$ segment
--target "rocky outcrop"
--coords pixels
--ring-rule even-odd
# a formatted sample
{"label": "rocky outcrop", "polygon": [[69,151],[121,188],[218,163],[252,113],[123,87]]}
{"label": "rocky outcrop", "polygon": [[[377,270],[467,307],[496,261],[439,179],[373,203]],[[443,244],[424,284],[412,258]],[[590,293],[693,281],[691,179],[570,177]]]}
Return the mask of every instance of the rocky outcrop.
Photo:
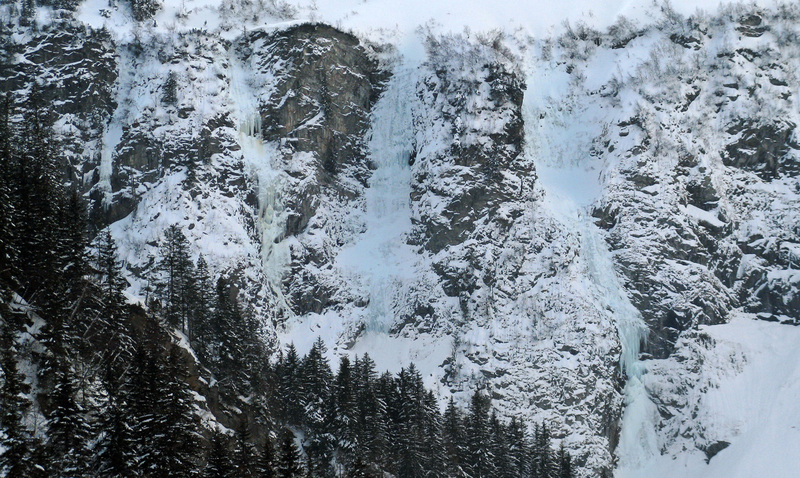
{"label": "rocky outcrop", "polygon": [[[413,207],[419,212],[411,219],[418,225],[410,241],[434,253],[464,243],[479,226],[494,228],[502,234],[523,212],[513,204],[530,193],[535,175],[531,164],[521,157],[524,138],[521,107],[525,85],[518,73],[511,70],[509,64],[497,61],[467,65],[454,65],[433,57],[434,73],[423,80],[417,90],[425,108],[415,117],[415,129],[420,132],[413,165],[414,181],[411,196]],[[433,138],[426,134],[435,130],[442,136]],[[443,275],[448,268],[442,265],[438,269]],[[445,276],[446,283],[458,278]]]}
{"label": "rocky outcrop", "polygon": [[777,177],[786,175],[793,176],[800,174],[800,155],[798,151],[800,147],[795,138],[795,124],[786,120],[781,120],[766,122],[760,118],[753,119],[738,119],[727,130],[734,140],[726,146],[722,156],[725,164],[731,166],[755,172],[763,179],[768,181]]}
{"label": "rocky outcrop", "polygon": [[[63,162],[64,179],[84,193],[89,188],[93,170],[99,162],[99,152],[97,147],[101,139],[103,128],[117,105],[117,98],[114,86],[117,79],[117,60],[114,42],[107,31],[91,29],[80,23],[67,18],[36,31],[22,43],[9,43],[3,49],[3,55],[8,57],[7,61],[0,61],[0,91],[12,92],[15,100],[22,104],[35,88],[41,102],[52,112],[54,127],[64,151]],[[13,33],[5,23],[0,29],[0,35],[10,38]]]}
{"label": "rocky outcrop", "polygon": [[286,215],[278,242],[290,237],[292,244],[284,284],[292,312],[298,314],[321,311],[352,299],[340,295],[341,281],[330,267],[337,249],[357,232],[339,219],[363,208],[363,193],[370,170],[364,144],[371,110],[389,73],[380,68],[371,49],[351,35],[322,24],[305,24],[272,34],[252,33],[241,45],[246,64],[251,65],[258,82],[258,115],[263,141],[274,144],[279,156],[273,164],[285,173],[278,195]]}

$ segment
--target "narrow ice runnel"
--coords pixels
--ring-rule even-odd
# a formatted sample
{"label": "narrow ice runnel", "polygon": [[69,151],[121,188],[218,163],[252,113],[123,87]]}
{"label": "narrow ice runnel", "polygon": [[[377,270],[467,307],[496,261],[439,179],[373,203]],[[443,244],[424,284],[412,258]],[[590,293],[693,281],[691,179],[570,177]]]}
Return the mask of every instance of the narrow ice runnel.
{"label": "narrow ice runnel", "polygon": [[336,265],[346,274],[356,276],[358,281],[367,287],[369,295],[365,325],[367,332],[387,332],[394,320],[393,304],[401,291],[403,282],[412,278],[415,254],[406,243],[406,235],[411,229],[410,195],[411,191],[411,170],[409,163],[413,142],[412,105],[415,98],[414,93],[413,69],[401,67],[390,80],[385,91],[372,110],[372,122],[368,143],[369,158],[375,167],[365,194],[366,204],[365,220],[366,230],[350,247],[343,249],[337,258]]}
{"label": "narrow ice runnel", "polygon": [[528,152],[535,160],[539,186],[544,193],[544,205],[568,233],[575,234],[580,238],[580,253],[587,275],[594,286],[593,299],[599,309],[611,311],[621,345],[620,367],[627,378],[625,389],[625,407],[620,442],[616,451],[622,463],[641,463],[658,451],[654,428],[657,412],[641,381],[645,366],[638,359],[641,343],[647,333],[647,325],[631,301],[615,268],[612,255],[600,229],[592,220],[590,208],[601,196],[603,189],[600,173],[604,165],[600,164],[589,153],[594,139],[600,135],[605,121],[602,111],[591,104],[574,104],[571,90],[560,91],[544,88],[537,90],[537,84],[552,85],[555,73],[546,68],[529,68],[527,76],[529,82],[523,106]]}
{"label": "narrow ice runnel", "polygon": [[241,147],[242,159],[246,170],[253,175],[257,185],[258,205],[258,220],[261,237],[260,250],[262,270],[268,285],[278,302],[278,307],[286,311],[290,310],[282,289],[282,279],[289,261],[289,251],[287,241],[281,241],[284,233],[287,213],[281,200],[280,190],[281,172],[273,167],[273,160],[279,154],[274,145],[266,144],[262,141],[262,125],[257,96],[248,79],[247,69],[242,65],[234,51],[229,54],[230,70],[230,88],[231,110],[238,122],[238,142]]}

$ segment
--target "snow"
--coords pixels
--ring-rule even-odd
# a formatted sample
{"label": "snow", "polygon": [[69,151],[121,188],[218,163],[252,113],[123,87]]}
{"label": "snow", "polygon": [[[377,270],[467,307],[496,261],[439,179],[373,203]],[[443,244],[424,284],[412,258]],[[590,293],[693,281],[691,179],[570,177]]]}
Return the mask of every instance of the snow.
{"label": "snow", "polygon": [[400,284],[413,278],[416,253],[407,243],[406,236],[411,228],[410,194],[411,190],[411,171],[409,164],[413,142],[411,107],[414,100],[414,81],[409,80],[414,71],[402,70],[396,72],[373,111],[372,125],[368,146],[370,153],[369,157],[376,167],[372,174],[366,194],[366,231],[338,255],[336,265],[348,274],[357,276],[369,288],[369,303],[367,310],[366,331],[386,333],[394,321],[394,315],[391,309],[393,294]]}
{"label": "snow", "polygon": [[[706,455],[695,448],[691,441],[684,441],[678,446],[666,446],[665,454],[656,453],[647,461],[622,468],[615,474],[617,478],[639,477],[664,478],[679,476],[689,478],[743,478],[757,476],[794,477],[800,467],[800,407],[797,400],[800,390],[800,328],[756,320],[752,316],[738,315],[727,324],[703,327],[701,331],[715,343],[706,355],[712,359],[702,366],[701,377],[695,388],[687,391],[692,409],[683,412],[696,414],[684,418],[705,429],[704,434],[718,441],[728,441],[730,445],[706,462]],[[665,359],[661,365],[676,375],[684,373],[682,363],[674,359]],[[711,386],[703,386],[710,378]]]}
{"label": "snow", "polygon": [[[789,268],[768,268],[763,277],[787,283],[800,281],[800,247],[785,226],[799,222],[796,180],[761,181],[754,174],[729,172],[718,157],[728,139],[719,133],[731,118],[752,116],[796,118],[796,111],[769,113],[761,105],[771,97],[743,98],[716,110],[714,88],[734,77],[743,85],[756,84],[753,66],[738,63],[720,74],[717,54],[739,47],[776,49],[774,37],[740,40],[732,27],[718,27],[699,52],[674,45],[658,25],[618,49],[558,36],[581,22],[601,30],[626,15],[635,28],[665,21],[656,1],[601,2],[581,0],[517,2],[510,0],[378,0],[223,2],[242,10],[230,13],[221,0],[168,1],[152,22],[134,23],[124,1],[86,0],[77,16],[93,28],[107,27],[119,45],[155,45],[138,57],[119,47],[118,105],[102,134],[98,185],[109,205],[115,157],[134,123],[144,117],[140,130],[159,138],[195,138],[208,118],[229,117],[235,126],[218,128],[230,143],[198,170],[204,176],[193,188],[186,167],[171,165],[158,180],[134,184],[140,207],[110,228],[130,269],[146,273],[162,230],[177,222],[195,246],[193,256],[204,254],[213,273],[238,269],[263,289],[252,293],[273,301],[266,310],[292,310],[284,294],[291,247],[304,247],[302,240],[321,243],[331,264],[306,266],[335,283],[336,306],[302,316],[273,318],[279,344],[294,343],[302,354],[321,336],[333,365],[340,354],[370,354],[380,370],[396,372],[414,362],[442,400],[451,393],[461,400],[472,386],[491,387],[502,413],[548,423],[571,435],[564,441],[597,468],[612,462],[604,423],[595,411],[599,402],[614,410],[624,397],[625,409],[617,452],[620,478],[647,476],[789,476],[796,463],[798,417],[790,398],[797,395],[797,330],[740,317],[730,324],[701,329],[717,344],[705,353],[698,338],[684,338],[681,346],[707,359],[697,372],[677,358],[639,362],[639,348],[646,330],[616,263],[621,256],[645,264],[682,231],[690,236],[683,245],[700,247],[692,226],[738,227],[736,241],[746,243],[756,236],[788,258]],[[237,40],[246,32],[281,29],[308,20],[326,22],[379,44],[393,45],[380,55],[394,74],[373,111],[366,145],[372,171],[366,188],[353,188],[358,199],[337,209],[329,203],[317,210],[315,237],[284,237],[286,191],[313,176],[311,152],[281,158],[280,145],[262,142],[260,107],[270,95],[281,66],[250,63],[239,56]],[[518,186],[519,193],[496,213],[507,218],[524,209],[506,235],[478,223],[474,236],[436,256],[407,243],[416,218],[442,221],[448,199],[435,188],[457,197],[469,167],[424,171],[439,176],[413,208],[409,197],[421,163],[442,160],[456,130],[459,142],[483,144],[508,124],[509,116],[493,107],[483,65],[487,36],[495,35],[511,52],[504,61],[524,79],[525,164],[535,166],[531,179],[504,170],[502,180]],[[654,266],[657,279],[689,284],[687,293],[663,292],[676,305],[721,290],[711,268],[670,258]],[[439,109],[446,100],[423,100],[437,60],[449,67],[449,80],[476,82],[477,90],[466,95],[468,113],[449,123]],[[698,155],[699,166],[686,174],[710,178],[722,199],[711,212],[686,202],[683,186],[673,175],[679,149]],[[446,297],[431,266],[436,261],[469,276],[480,265],[497,280],[461,297]],[[624,208],[617,231],[626,243],[610,251],[611,234],[594,225],[595,207]],[[161,103],[159,88],[171,70],[181,75],[178,106],[193,110],[185,119]],[[711,71],[715,76],[683,115],[668,100],[686,96],[684,77],[699,82]],[[436,308],[435,320],[403,325],[416,300]],[[682,14],[715,7],[721,2],[676,0],[670,6]],[[673,421],[662,419],[663,396],[686,400]],[[732,443],[709,462],[697,447],[713,444],[716,439]],[[761,258],[745,255],[738,279],[764,266]],[[451,43],[444,52],[431,51],[427,37]],[[635,189],[630,178],[638,173],[654,183]],[[145,283],[135,283],[128,292],[134,298],[145,294]],[[244,199],[248,187],[257,195],[258,209]],[[688,399],[669,386],[691,384]],[[627,378],[623,398],[619,393],[616,371]],[[623,153],[646,143],[657,145],[634,155]],[[187,62],[163,61],[158,48]],[[566,407],[557,397],[566,392],[574,403]],[[666,217],[680,225],[653,226]],[[48,22],[48,12],[40,8],[37,21]],[[243,171],[245,186],[231,184]],[[637,116],[642,124],[617,125]],[[743,187],[740,198],[725,193]],[[419,162],[408,166],[413,148]],[[755,92],[773,92],[769,84]],[[733,238],[721,246],[737,247]],[[795,60],[785,71],[796,72]]]}

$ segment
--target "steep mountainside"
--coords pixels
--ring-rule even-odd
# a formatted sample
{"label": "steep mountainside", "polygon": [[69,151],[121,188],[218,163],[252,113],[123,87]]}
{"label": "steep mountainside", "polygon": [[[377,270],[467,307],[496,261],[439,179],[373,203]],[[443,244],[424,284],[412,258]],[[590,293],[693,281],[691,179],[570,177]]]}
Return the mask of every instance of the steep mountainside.
{"label": "steep mountainside", "polygon": [[[93,232],[109,226],[125,264],[131,298],[149,298],[158,242],[168,227],[176,224],[192,244],[192,257],[204,256],[213,277],[230,277],[264,327],[258,333],[271,348],[292,343],[304,354],[320,336],[332,355],[370,353],[380,369],[396,371],[414,361],[443,405],[450,395],[465,403],[474,387],[486,389],[503,415],[546,422],[576,458],[580,476],[596,476],[616,468],[635,477],[659,455],[713,458],[723,448],[747,437],[730,419],[718,427],[705,394],[713,394],[715,373],[730,377],[771,360],[720,359],[737,340],[757,357],[755,346],[718,330],[769,335],[777,325],[743,321],[800,322],[800,116],[800,8],[787,4],[765,9],[740,4],[686,18],[664,4],[648,24],[621,18],[605,31],[567,23],[549,37],[533,38],[525,30],[452,34],[430,25],[415,34],[426,50],[420,58],[411,56],[393,33],[347,31],[322,23],[289,20],[298,11],[283,3],[220,2],[218,21],[201,24],[186,6],[135,22],[127,3],[91,1],[71,10],[39,5],[32,17],[16,4],[0,4],[0,87],[20,102],[35,88],[52,107],[57,137],[64,144],[63,180],[89,199]],[[693,473],[706,465],[692,457]],[[732,320],[734,328],[713,329]]]}

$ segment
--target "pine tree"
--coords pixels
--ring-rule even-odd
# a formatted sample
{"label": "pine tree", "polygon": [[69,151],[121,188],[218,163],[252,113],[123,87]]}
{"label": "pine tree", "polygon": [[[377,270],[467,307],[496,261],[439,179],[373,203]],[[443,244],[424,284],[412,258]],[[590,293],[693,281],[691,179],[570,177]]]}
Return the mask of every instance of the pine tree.
{"label": "pine tree", "polygon": [[77,399],[77,388],[74,374],[68,362],[62,362],[56,372],[56,382],[52,397],[52,409],[48,414],[47,448],[53,470],[55,476],[66,476],[77,477],[91,475],[87,465],[90,461],[89,441],[93,435],[85,415],[85,411]]}
{"label": "pine tree", "polygon": [[295,443],[295,438],[293,433],[288,429],[284,429],[282,433],[280,444],[280,449],[277,473],[278,478],[300,478],[303,474],[303,468],[301,462],[301,455]]}
{"label": "pine tree", "polygon": [[192,295],[189,287],[194,281],[194,266],[189,255],[189,243],[184,234],[177,225],[171,225],[166,231],[160,249],[160,256],[156,270],[162,275],[157,281],[157,293],[163,304],[164,318],[170,326],[186,331],[190,307],[189,299]]}
{"label": "pine tree", "polygon": [[259,478],[276,478],[277,476],[274,447],[272,441],[268,435],[263,441],[258,454],[256,462],[255,476]]}
{"label": "pine tree", "polygon": [[4,93],[0,97],[0,278],[8,284],[16,274],[15,268],[17,264],[17,242],[15,225],[16,209],[16,202],[13,178],[16,172],[15,148],[14,139],[16,134],[10,120],[11,112],[10,94]]}
{"label": "pine tree", "polygon": [[562,440],[557,453],[556,460],[558,464],[558,471],[557,478],[573,478],[573,473],[572,469],[571,456],[567,451]]}
{"label": "pine tree", "polygon": [[256,453],[253,445],[250,441],[250,431],[248,422],[245,416],[237,428],[235,435],[235,447],[233,457],[233,469],[237,477],[242,478],[252,478],[256,476]]}
{"label": "pine tree", "polygon": [[489,416],[490,404],[489,399],[476,390],[473,395],[470,404],[470,411],[467,423],[467,441],[466,445],[467,451],[467,467],[469,471],[469,475],[476,478],[489,477],[493,476],[494,470],[493,464],[494,459],[488,446],[490,441],[489,426]]}
{"label": "pine tree", "polygon": [[445,458],[447,475],[455,477],[464,475],[463,464],[465,462],[466,454],[465,444],[464,440],[466,435],[462,413],[456,406],[453,398],[451,395],[443,417],[443,439],[445,454]]}
{"label": "pine tree", "polygon": [[[30,402],[24,396],[29,390],[18,370],[14,336],[9,325],[5,323],[0,330],[0,367],[3,381],[0,390],[0,475],[12,477],[17,476],[28,476],[33,465],[29,451],[32,444],[28,432],[25,428],[23,418],[30,406]],[[4,312],[3,316],[8,317]]]}
{"label": "pine tree", "polygon": [[228,446],[228,441],[227,437],[215,429],[212,435],[210,442],[211,446],[203,476],[205,478],[233,478],[232,471],[232,463]]}

